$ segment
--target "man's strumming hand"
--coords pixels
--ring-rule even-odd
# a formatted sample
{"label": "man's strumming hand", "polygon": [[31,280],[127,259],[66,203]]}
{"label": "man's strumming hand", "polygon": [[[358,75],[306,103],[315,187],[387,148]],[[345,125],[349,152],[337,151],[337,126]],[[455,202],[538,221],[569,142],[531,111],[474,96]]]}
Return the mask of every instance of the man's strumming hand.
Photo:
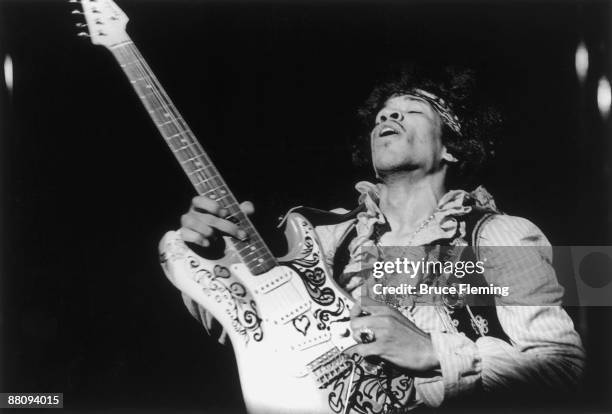
{"label": "man's strumming hand", "polygon": [[398,311],[383,303],[375,301],[367,296],[362,296],[361,305],[355,304],[351,310],[351,327],[355,340],[362,342],[361,333],[363,329],[370,329],[374,334],[374,341],[369,343],[362,343],[351,348],[347,351],[357,353],[365,357],[370,356],[377,356],[394,364],[399,367],[417,373],[427,373],[439,368],[439,362],[434,350],[430,336],[414,324]]}

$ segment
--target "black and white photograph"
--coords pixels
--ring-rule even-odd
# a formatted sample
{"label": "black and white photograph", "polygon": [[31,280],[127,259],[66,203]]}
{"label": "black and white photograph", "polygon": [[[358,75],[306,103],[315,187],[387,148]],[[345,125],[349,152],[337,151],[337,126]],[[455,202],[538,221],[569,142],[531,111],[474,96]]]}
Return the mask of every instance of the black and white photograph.
{"label": "black and white photograph", "polygon": [[612,86],[612,2],[603,0],[0,0],[0,193],[2,197],[0,272],[0,411],[59,409],[69,413],[344,414],[456,413],[612,413]]}

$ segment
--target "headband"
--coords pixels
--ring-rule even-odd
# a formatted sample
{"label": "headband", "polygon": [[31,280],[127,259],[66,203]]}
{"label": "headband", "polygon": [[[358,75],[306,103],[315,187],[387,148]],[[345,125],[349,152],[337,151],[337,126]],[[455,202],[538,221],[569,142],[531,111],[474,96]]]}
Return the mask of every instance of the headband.
{"label": "headband", "polygon": [[461,135],[461,127],[459,119],[444,100],[433,94],[420,89],[411,89],[407,94],[424,100],[429,103],[432,107],[440,116],[445,124],[453,130],[456,134]]}

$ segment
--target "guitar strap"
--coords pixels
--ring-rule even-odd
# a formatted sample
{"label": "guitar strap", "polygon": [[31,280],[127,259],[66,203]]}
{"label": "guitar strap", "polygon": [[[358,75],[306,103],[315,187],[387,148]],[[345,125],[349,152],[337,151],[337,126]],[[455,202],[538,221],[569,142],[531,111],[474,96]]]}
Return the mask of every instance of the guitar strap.
{"label": "guitar strap", "polygon": [[279,226],[283,224],[287,215],[295,212],[304,215],[310,222],[314,226],[321,226],[338,224],[355,219],[360,212],[366,212],[366,205],[362,203],[352,210],[346,213],[337,213],[325,210],[302,206],[295,207],[290,210],[289,211],[280,222]]}

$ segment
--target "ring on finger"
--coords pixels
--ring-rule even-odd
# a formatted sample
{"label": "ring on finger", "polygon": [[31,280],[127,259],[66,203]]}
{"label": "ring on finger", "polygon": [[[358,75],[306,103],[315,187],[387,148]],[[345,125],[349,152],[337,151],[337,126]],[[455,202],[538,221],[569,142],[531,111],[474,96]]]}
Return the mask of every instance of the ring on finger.
{"label": "ring on finger", "polygon": [[365,344],[374,342],[376,339],[374,331],[371,328],[365,327],[359,330],[359,337],[361,341],[361,342]]}

